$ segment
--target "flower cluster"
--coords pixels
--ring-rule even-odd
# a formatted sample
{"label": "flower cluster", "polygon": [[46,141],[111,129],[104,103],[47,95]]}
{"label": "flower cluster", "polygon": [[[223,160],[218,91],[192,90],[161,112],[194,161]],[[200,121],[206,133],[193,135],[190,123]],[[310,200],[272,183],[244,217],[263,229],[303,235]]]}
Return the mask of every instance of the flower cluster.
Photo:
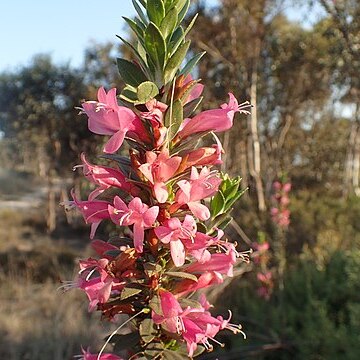
{"label": "flower cluster", "polygon": [[[120,74],[127,85],[119,96],[115,88],[108,91],[100,87],[96,101],[87,101],[82,104],[81,113],[87,115],[89,131],[107,137],[102,157],[110,161],[112,166],[92,164],[85,154],[81,155],[82,164],[77,166],[94,188],[85,201],[72,193],[73,200],[66,204],[67,208],[77,208],[91,227],[90,237],[92,246],[99,257],[81,260],[79,274],[75,280],[64,284],[64,289],[77,288],[85,292],[89,301],[89,311],[100,311],[103,318],[117,323],[119,313],[128,315],[134,331],[131,335],[110,336],[105,345],[112,342],[117,350],[126,344],[132,359],[172,359],[175,355],[190,358],[211,347],[210,340],[216,343],[215,336],[221,330],[227,329],[235,333],[242,333],[240,326],[231,324],[220,316],[213,317],[209,311],[210,305],[204,296],[197,301],[188,298],[198,290],[221,284],[226,276],[233,276],[233,269],[239,259],[247,261],[246,255],[238,252],[235,245],[224,238],[223,230],[229,222],[232,205],[243,194],[239,189],[240,178],[232,179],[216,170],[224,150],[216,134],[231,129],[236,113],[248,114],[248,103],[239,104],[234,95],[229,93],[230,101],[217,109],[196,113],[204,86],[188,74],[201,56],[196,57],[180,71],[189,44],[183,37],[176,41],[175,34],[188,6],[182,2],[172,0],[140,2],[146,10],[146,16],[141,12],[136,22],[126,19],[136,33],[140,44],[148,51],[145,58],[136,52],[137,62],[117,59]],[[95,239],[100,224],[105,221],[112,223],[116,233],[106,241]],[[211,135],[215,142],[209,146],[199,146],[201,137]],[[101,350],[96,359],[119,359],[118,355],[104,354]],[[92,360],[95,356],[84,350],[82,358]],[[128,158],[125,150],[124,143],[127,144]],[[153,43],[159,46],[156,50]]]}
{"label": "flower cluster", "polygon": [[291,192],[291,183],[287,182],[283,182],[277,181],[273,183],[274,194],[273,197],[274,206],[271,209],[271,215],[274,222],[281,228],[285,228],[285,229],[289,226],[290,222],[290,211],[288,207],[290,202],[289,195],[290,190]]}
{"label": "flower cluster", "polygon": [[265,239],[263,233],[260,233],[259,240],[252,245],[254,252],[252,258],[254,263],[258,269],[256,276],[258,281],[260,285],[257,290],[258,295],[264,299],[269,300],[271,295],[273,291],[274,286],[273,271],[268,267],[271,259],[270,248],[270,244]]}

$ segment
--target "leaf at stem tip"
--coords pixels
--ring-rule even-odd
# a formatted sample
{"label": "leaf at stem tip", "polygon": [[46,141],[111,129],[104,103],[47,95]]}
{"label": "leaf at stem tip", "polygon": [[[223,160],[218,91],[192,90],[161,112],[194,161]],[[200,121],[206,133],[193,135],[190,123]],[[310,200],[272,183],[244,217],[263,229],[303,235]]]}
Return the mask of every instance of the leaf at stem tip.
{"label": "leaf at stem tip", "polygon": [[161,23],[165,15],[165,9],[164,4],[162,0],[147,0],[146,7],[149,20],[159,26]]}
{"label": "leaf at stem tip", "polygon": [[157,68],[162,70],[164,66],[166,54],[166,45],[165,40],[161,33],[159,29],[155,24],[151,22],[148,26],[145,32],[145,47],[147,51],[154,63]]}
{"label": "leaf at stem tip", "polygon": [[160,30],[166,40],[170,35],[172,35],[175,29],[177,24],[178,14],[176,8],[172,8],[166,15],[162,21],[160,25]]}

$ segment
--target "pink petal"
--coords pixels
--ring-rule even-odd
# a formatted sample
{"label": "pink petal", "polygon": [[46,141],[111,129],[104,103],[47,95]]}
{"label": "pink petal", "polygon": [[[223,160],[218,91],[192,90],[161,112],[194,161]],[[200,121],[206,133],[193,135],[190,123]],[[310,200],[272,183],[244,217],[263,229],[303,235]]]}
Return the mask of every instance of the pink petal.
{"label": "pink petal", "polygon": [[159,208],[158,206],[154,206],[150,208],[143,214],[143,221],[145,226],[147,227],[151,227],[154,223],[159,213]]}
{"label": "pink petal", "polygon": [[175,240],[170,242],[170,246],[171,254],[174,264],[178,267],[182,266],[185,262],[185,249],[183,243],[182,244],[181,240]]}
{"label": "pink petal", "polygon": [[142,253],[143,251],[144,233],[144,227],[139,223],[135,223],[134,226],[133,230],[134,238],[134,246],[137,252]]}
{"label": "pink petal", "polygon": [[168,197],[168,190],[166,186],[163,182],[159,182],[154,184],[154,191],[156,199],[159,203],[164,203],[167,201]]}
{"label": "pink petal", "polygon": [[119,149],[123,142],[125,137],[126,132],[122,130],[120,130],[114,134],[108,141],[105,145],[103,151],[106,153],[110,153],[110,154],[114,153]]}
{"label": "pink petal", "polygon": [[187,204],[189,208],[194,215],[196,217],[200,220],[203,221],[208,220],[210,217],[210,212],[208,208],[204,205],[199,202],[190,202]]}
{"label": "pink petal", "polygon": [[160,240],[161,241],[166,244],[170,242],[172,237],[173,232],[174,231],[169,228],[165,226],[160,226],[154,229],[156,235]]}

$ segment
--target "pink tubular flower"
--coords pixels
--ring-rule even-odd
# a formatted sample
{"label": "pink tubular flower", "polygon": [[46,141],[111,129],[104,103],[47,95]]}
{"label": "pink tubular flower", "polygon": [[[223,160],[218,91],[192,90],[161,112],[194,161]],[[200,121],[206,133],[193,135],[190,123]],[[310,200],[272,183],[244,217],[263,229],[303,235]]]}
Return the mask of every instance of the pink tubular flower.
{"label": "pink tubular flower", "polygon": [[134,196],[138,195],[140,190],[127,179],[123,173],[119,170],[114,169],[109,167],[93,165],[87,161],[84,153],[81,153],[81,159],[84,164],[75,167],[82,167],[85,177],[91,182],[95,184],[99,185],[99,187],[89,194],[88,200],[92,200],[94,199],[106,190],[112,187],[120,188]]}
{"label": "pink tubular flower", "polygon": [[154,206],[150,208],[145,204],[143,204],[140,198],[134,198],[127,206],[124,202],[120,197],[116,196],[114,199],[114,207],[110,205],[108,207],[108,211],[113,222],[118,225],[125,226],[134,225],[134,244],[135,248],[139,253],[143,252],[144,230],[153,226],[155,222],[159,212],[159,206]]}
{"label": "pink tubular flower", "polygon": [[186,122],[182,129],[179,131],[178,136],[179,139],[183,139],[195,133],[207,131],[221,132],[225,131],[229,129],[233,126],[233,119],[236,112],[247,114],[250,113],[245,109],[249,107],[248,103],[241,104],[239,105],[235,97],[232,93],[229,93],[230,100],[228,104],[223,104],[220,109],[209,110],[202,112]]}
{"label": "pink tubular flower", "polygon": [[172,178],[178,169],[182,159],[178,156],[170,157],[168,150],[164,150],[158,155],[155,153],[150,151],[146,152],[146,158],[147,162],[138,168],[149,181],[153,185],[154,193],[156,198],[159,203],[166,203],[168,196],[168,191],[167,187],[165,183]]}
{"label": "pink tubular flower", "polygon": [[67,209],[74,207],[78,208],[82,214],[86,223],[91,225],[90,239],[94,238],[96,230],[100,224],[102,220],[111,218],[108,212],[108,207],[109,203],[105,201],[96,200],[86,201],[82,201],[77,199],[74,191],[72,189],[71,194],[73,198],[73,201],[66,202],[62,203],[65,207]]}
{"label": "pink tubular flower", "polygon": [[218,188],[221,183],[221,179],[217,175],[217,171],[211,171],[206,167],[203,168],[199,174],[196,168],[192,166],[190,181],[182,180],[177,183],[180,189],[177,191],[175,200],[180,205],[187,205],[192,213],[199,219],[203,221],[210,218],[210,211],[206,206],[200,203],[200,200],[210,197],[218,190]]}
{"label": "pink tubular flower", "polygon": [[118,105],[116,97],[116,88],[112,88],[107,94],[102,86],[98,91],[98,102],[94,101],[88,101],[82,104],[82,111],[88,115],[88,124],[89,130],[96,134],[103,135],[111,135],[111,137],[104,147],[104,152],[109,153],[113,153],[117,151],[122,144],[126,134],[129,131],[136,131],[136,122],[139,123],[139,120],[134,112],[127,108]]}
{"label": "pink tubular flower", "polygon": [[[189,96],[187,98],[185,103],[188,103],[198,98],[202,95],[204,89],[204,85],[199,83],[197,83],[192,89],[190,92]],[[185,79],[184,82],[183,86],[187,85],[188,84],[192,81],[194,81],[190,73]]]}
{"label": "pink tubular flower", "polygon": [[114,354],[106,353],[101,354],[99,358],[99,355],[97,354],[91,354],[89,350],[90,349],[86,350],[82,349],[83,354],[75,356],[76,359],[79,360],[123,360],[122,358]]}
{"label": "pink tubular flower", "polygon": [[155,228],[155,234],[162,242],[166,244],[170,243],[171,255],[174,263],[176,267],[182,266],[185,262],[185,258],[186,254],[184,245],[182,240],[187,239],[191,241],[194,237],[196,233],[196,223],[193,217],[187,214],[182,224],[178,218],[173,218],[165,221],[163,225]]}
{"label": "pink tubular flower", "polygon": [[[188,353],[189,357],[192,357],[199,343],[203,345],[208,349],[212,348],[208,340],[211,340],[218,343],[214,338],[221,329],[228,329],[235,333],[242,333],[240,325],[234,325],[229,323],[230,318],[226,321],[220,316],[216,318],[211,315],[207,310],[209,306],[208,302],[203,298],[199,308],[192,308],[188,307],[183,310],[174,296],[170,292],[164,291],[160,291],[160,301],[162,313],[161,315],[154,312],[152,314],[152,319],[156,324],[160,324],[167,331],[181,336],[187,344]],[[202,306],[203,303],[205,307]]]}

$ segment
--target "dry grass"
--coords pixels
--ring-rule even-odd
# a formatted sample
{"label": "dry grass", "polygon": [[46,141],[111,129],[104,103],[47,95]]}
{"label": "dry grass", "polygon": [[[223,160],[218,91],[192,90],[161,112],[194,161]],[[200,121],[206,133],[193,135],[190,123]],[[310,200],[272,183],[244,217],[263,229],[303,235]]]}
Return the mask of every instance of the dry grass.
{"label": "dry grass", "polygon": [[72,359],[74,355],[81,353],[81,346],[90,347],[94,351],[98,350],[103,343],[103,339],[109,330],[99,321],[98,314],[88,314],[87,309],[88,302],[85,294],[76,289],[64,294],[56,289],[60,286],[59,279],[68,280],[73,278],[77,258],[87,256],[88,251],[79,245],[75,249],[69,246],[66,239],[53,239],[47,236],[42,228],[43,214],[7,209],[2,209],[0,215],[0,359],[13,360],[65,360]]}

